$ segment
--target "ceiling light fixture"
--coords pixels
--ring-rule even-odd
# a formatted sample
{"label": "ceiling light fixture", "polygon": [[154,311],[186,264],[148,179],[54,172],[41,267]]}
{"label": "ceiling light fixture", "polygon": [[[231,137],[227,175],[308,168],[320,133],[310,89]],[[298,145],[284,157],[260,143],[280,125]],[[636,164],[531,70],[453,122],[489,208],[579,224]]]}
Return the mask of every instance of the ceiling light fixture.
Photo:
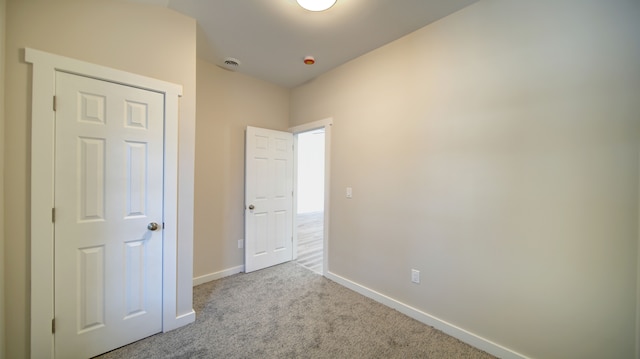
{"label": "ceiling light fixture", "polygon": [[337,0],[296,0],[299,5],[305,9],[311,11],[317,12],[326,10],[330,8],[335,4]]}

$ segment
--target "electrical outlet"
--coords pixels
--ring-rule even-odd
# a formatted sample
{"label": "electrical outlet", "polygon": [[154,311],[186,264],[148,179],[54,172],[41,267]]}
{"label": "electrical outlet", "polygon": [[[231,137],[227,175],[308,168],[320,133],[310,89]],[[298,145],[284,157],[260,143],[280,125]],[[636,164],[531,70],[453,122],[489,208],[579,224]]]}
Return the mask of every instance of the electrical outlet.
{"label": "electrical outlet", "polygon": [[415,269],[412,269],[411,272],[411,281],[414,283],[419,284],[420,282],[420,271]]}
{"label": "electrical outlet", "polygon": [[241,249],[242,249],[244,244],[244,240],[243,239],[239,239],[238,242],[238,248]]}

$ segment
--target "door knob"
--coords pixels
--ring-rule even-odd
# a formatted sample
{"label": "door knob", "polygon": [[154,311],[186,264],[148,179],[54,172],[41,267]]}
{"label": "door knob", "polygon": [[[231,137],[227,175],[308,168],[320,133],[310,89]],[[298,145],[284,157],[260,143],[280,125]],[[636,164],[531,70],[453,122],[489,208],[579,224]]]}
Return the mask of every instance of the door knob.
{"label": "door knob", "polygon": [[159,224],[155,222],[152,222],[148,224],[147,229],[151,231],[156,231],[160,228]]}
{"label": "door knob", "polygon": [[253,205],[249,205],[248,209],[249,207],[249,210],[254,210],[255,208],[255,206]]}

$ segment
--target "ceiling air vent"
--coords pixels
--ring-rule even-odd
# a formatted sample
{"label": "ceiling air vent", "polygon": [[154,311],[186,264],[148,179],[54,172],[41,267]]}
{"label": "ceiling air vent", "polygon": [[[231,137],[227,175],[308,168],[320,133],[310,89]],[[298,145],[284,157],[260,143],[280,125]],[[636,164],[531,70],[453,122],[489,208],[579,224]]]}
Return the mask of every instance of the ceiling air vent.
{"label": "ceiling air vent", "polygon": [[224,67],[230,70],[234,71],[240,66],[240,62],[238,59],[230,57],[228,57],[224,59],[223,63]]}

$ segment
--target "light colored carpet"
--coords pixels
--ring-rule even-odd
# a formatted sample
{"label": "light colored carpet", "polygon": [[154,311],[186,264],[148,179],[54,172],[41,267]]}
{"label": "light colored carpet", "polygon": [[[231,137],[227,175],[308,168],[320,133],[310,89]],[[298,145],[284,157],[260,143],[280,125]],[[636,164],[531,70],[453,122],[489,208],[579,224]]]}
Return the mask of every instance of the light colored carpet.
{"label": "light colored carpet", "polygon": [[351,358],[494,358],[488,354],[339,285],[295,263],[288,263],[247,274],[239,274],[194,287],[194,307],[197,313],[196,322],[168,333],[158,334],[101,356],[99,358]]}

